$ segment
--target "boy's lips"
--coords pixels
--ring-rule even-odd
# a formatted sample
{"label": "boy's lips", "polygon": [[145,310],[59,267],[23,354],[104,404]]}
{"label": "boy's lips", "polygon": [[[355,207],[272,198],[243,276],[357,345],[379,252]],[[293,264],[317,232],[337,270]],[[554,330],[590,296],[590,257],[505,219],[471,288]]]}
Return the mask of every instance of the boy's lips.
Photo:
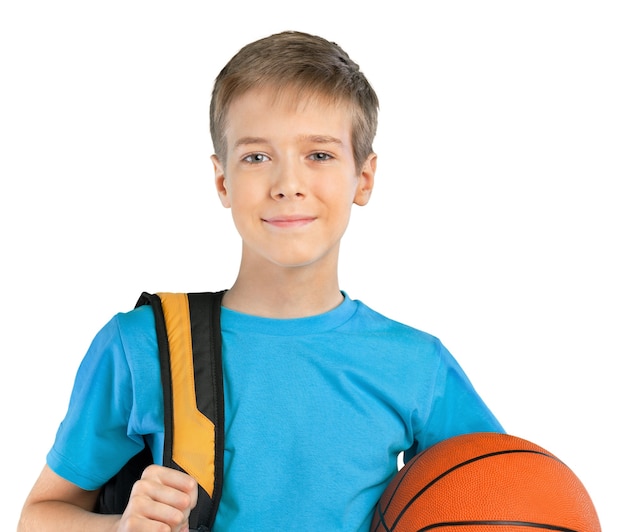
{"label": "boy's lips", "polygon": [[314,221],[316,218],[313,216],[298,214],[293,215],[281,215],[275,216],[268,218],[263,218],[264,222],[272,226],[280,228],[287,228],[298,227],[306,225]]}

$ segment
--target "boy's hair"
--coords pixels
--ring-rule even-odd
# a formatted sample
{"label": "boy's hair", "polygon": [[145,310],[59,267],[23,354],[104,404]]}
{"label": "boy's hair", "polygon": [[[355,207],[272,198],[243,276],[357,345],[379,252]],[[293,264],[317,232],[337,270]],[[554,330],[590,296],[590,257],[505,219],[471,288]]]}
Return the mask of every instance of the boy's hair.
{"label": "boy's hair", "polygon": [[232,101],[251,89],[268,87],[276,89],[277,94],[284,90],[294,90],[297,96],[309,97],[319,95],[333,102],[344,102],[353,108],[352,133],[353,154],[357,172],[373,150],[372,146],[377,127],[378,103],[377,95],[357,65],[341,47],[320,37],[296,31],[286,31],[253,42],[245,46],[229,61],[216,78],[210,106],[210,130],[216,155],[222,162],[226,162],[226,117]]}

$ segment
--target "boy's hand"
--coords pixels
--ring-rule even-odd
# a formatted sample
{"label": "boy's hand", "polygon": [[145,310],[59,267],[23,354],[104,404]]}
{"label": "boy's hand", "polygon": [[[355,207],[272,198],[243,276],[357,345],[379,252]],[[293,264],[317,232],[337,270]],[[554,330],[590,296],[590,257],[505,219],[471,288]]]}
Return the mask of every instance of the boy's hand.
{"label": "boy's hand", "polygon": [[132,490],[127,507],[119,523],[119,530],[123,532],[139,531],[154,532],[188,532],[188,520],[191,510],[197,503],[197,483],[193,478],[186,474],[170,468],[154,465],[150,465],[143,473],[141,479],[136,482]]}

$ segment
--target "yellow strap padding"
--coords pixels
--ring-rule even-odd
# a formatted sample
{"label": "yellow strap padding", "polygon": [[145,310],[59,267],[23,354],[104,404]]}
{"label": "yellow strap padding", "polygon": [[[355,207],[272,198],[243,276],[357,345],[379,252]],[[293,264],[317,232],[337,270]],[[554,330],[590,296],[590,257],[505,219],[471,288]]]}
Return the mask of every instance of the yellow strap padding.
{"label": "yellow strap padding", "polygon": [[185,293],[159,293],[162,304],[169,341],[173,410],[172,458],[181,468],[197,480],[209,495],[213,497],[215,478],[215,425],[198,410],[196,401],[192,345],[188,299]]}

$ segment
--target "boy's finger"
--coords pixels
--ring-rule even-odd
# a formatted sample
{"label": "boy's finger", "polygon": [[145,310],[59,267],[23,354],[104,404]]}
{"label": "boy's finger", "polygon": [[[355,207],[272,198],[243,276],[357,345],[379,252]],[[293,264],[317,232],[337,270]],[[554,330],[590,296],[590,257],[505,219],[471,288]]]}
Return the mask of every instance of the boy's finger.
{"label": "boy's finger", "polygon": [[190,494],[197,491],[197,484],[194,478],[187,474],[168,467],[155,465],[151,465],[144,470],[141,478],[145,480],[149,480],[178,490]]}
{"label": "boy's finger", "polygon": [[182,472],[160,466],[149,466],[144,472],[140,480],[136,482],[131,494],[131,499],[143,498],[145,500],[150,500],[170,507],[181,512],[187,517],[192,509],[197,503],[197,483],[193,478]]}

